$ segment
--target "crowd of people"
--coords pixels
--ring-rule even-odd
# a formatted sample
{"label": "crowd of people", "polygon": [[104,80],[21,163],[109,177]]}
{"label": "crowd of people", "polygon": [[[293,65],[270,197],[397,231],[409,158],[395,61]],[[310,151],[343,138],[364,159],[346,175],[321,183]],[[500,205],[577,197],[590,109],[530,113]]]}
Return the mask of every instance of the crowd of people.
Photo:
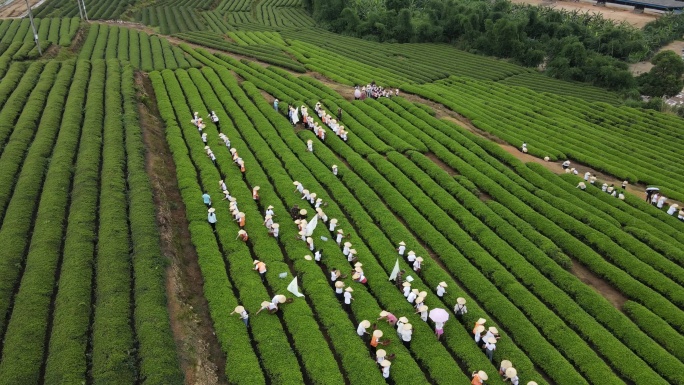
{"label": "crowd of people", "polygon": [[[297,239],[303,240],[314,256],[306,255],[305,259],[321,264],[324,250],[316,247],[311,234],[317,222],[325,224],[327,230],[336,235],[334,239],[351,266],[346,274],[336,267],[330,268],[330,283],[343,308],[351,315],[354,289],[343,281],[350,276],[352,281],[367,286],[368,280],[364,274],[363,265],[344,230],[337,227],[338,220],[327,216],[323,209],[327,204],[314,192],[308,190],[299,181],[294,181],[295,192],[317,212],[309,221],[307,209],[295,205],[290,211],[291,217],[298,230]],[[434,334],[437,341],[442,338],[448,315],[444,309],[428,309],[424,302],[429,293],[411,287],[412,278],[403,270],[399,270],[394,278],[396,286],[413,307],[413,313],[426,323],[432,320],[434,324]],[[368,320],[362,320],[357,327],[357,334],[367,343],[384,378],[389,378],[390,370],[395,354],[389,354],[382,347],[389,345],[390,339],[383,339],[383,332]],[[384,320],[396,329],[397,337],[406,348],[410,348],[414,329],[406,316],[397,317],[384,309],[375,322]],[[491,327],[484,332],[484,319],[479,319],[474,328],[474,340],[492,362],[498,338],[497,328]],[[230,202],[231,215],[239,227],[237,239],[247,242],[249,238],[245,229],[246,215],[239,210],[237,199],[231,195],[223,178],[217,182],[224,199]],[[400,242],[396,250],[406,261],[415,273],[420,273],[425,260],[412,250],[406,251],[406,243]],[[293,300],[277,293],[270,301],[263,301],[255,316],[264,311],[274,315],[283,304]],[[274,207],[269,205],[264,214],[263,224],[271,236],[279,237],[279,224],[274,222]],[[315,109],[322,121],[337,134],[344,133],[344,127],[340,125],[317,103]],[[195,113],[191,123],[195,125],[205,146],[205,151],[213,163],[216,159],[207,140],[202,119]],[[304,123],[323,140],[326,132],[309,118],[305,105],[299,109],[294,109],[291,115],[301,113]],[[202,198],[208,212],[207,220],[215,232],[217,222],[216,211],[209,193],[204,191]],[[236,149],[231,147],[230,139],[223,133],[219,133],[220,140],[229,150],[235,162],[243,173],[245,166]],[[504,360],[499,373],[514,384],[518,384],[517,374],[511,366],[505,367],[508,361]],[[461,323],[467,310],[465,298],[458,297],[453,312]],[[262,283],[266,280],[267,267],[265,261],[253,260],[253,270],[258,273]],[[238,305],[230,315],[237,314],[248,329],[250,314],[244,306]],[[472,372],[472,384],[483,384],[488,378],[487,373],[483,371]],[[447,282],[440,282],[435,288],[436,295],[442,299],[447,292]],[[260,186],[253,186],[252,198],[258,202]],[[218,118],[213,111],[209,116],[218,127]],[[337,165],[333,165],[332,174],[338,175]],[[437,311],[442,311],[446,316],[438,317]],[[312,144],[308,144],[310,152]]]}
{"label": "crowd of people", "polygon": [[360,86],[358,85],[354,87],[354,96],[355,100],[363,100],[369,98],[377,99],[381,97],[390,97],[399,95],[399,89],[386,88],[378,85],[373,81],[365,86]]}

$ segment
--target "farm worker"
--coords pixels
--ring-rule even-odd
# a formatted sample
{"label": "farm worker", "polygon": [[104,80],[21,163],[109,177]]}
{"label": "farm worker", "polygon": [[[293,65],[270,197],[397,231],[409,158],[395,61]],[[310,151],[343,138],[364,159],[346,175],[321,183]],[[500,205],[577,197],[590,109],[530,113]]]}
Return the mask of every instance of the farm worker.
{"label": "farm worker", "polygon": [[614,190],[615,189],[614,184],[611,184],[611,185],[607,187],[606,192],[610,194],[612,194],[612,193]]}
{"label": "farm worker", "polygon": [[207,134],[206,132],[201,134],[201,138],[204,144],[206,145],[207,143]]}
{"label": "farm worker", "polygon": [[364,342],[368,341],[370,335],[367,331],[367,329],[371,327],[370,321],[366,320],[362,320],[359,324],[357,328],[357,334],[361,337]]}
{"label": "farm worker", "polygon": [[527,153],[528,151],[526,142],[523,142],[521,149],[521,150],[523,153]]}
{"label": "farm worker", "polygon": [[224,191],[228,190],[226,185],[224,181],[225,180],[219,180],[219,187],[221,191]]}
{"label": "farm worker", "polygon": [[485,333],[485,329],[484,325],[478,325],[473,329],[474,339],[474,340],[478,346],[482,346],[484,342],[482,336],[483,338]]}
{"label": "farm worker", "polygon": [[270,216],[269,215],[272,217],[275,215],[273,210],[273,206],[271,205],[269,205],[266,210],[265,213],[266,216]]}
{"label": "farm worker", "polygon": [[411,249],[408,253],[407,258],[408,263],[412,268],[416,260],[415,252],[412,250]]}
{"label": "farm worker", "polygon": [[656,205],[658,200],[660,196],[658,193],[656,193],[652,195],[651,199],[651,203],[652,205]]}
{"label": "farm worker", "polygon": [[363,284],[365,284],[367,283],[367,279],[366,279],[362,270],[360,271],[357,270],[357,272],[353,274],[352,279],[356,282]]}
{"label": "farm worker", "polygon": [[243,174],[244,173],[246,169],[245,170],[244,160],[243,162],[242,158],[238,158],[237,161],[238,166],[239,164],[240,170]]}
{"label": "farm worker", "polygon": [[295,187],[295,191],[301,193],[299,194],[303,193],[304,188],[302,184],[300,182],[296,181],[294,181],[293,184]]}
{"label": "farm worker", "polygon": [[329,222],[329,231],[332,232],[333,232],[337,224],[337,219],[335,218],[331,218]]}
{"label": "farm worker", "polygon": [[492,337],[496,338],[497,340],[500,338],[499,333],[497,328],[492,326],[493,327],[489,327],[485,335],[485,341]]}
{"label": "farm worker", "polygon": [[412,325],[409,323],[407,323],[403,325],[401,335],[401,339],[404,346],[408,349],[409,349],[413,331],[412,329]]}
{"label": "farm worker", "polygon": [[512,385],[519,385],[519,379],[517,375],[517,370],[511,367],[506,370],[505,375],[504,382],[508,381],[512,381],[511,382]]}
{"label": "farm worker", "polygon": [[225,134],[221,133],[220,132],[219,136],[223,141],[226,147],[230,149],[230,141],[228,137]]}
{"label": "farm worker", "polygon": [[418,295],[419,291],[418,289],[413,289],[406,298],[409,303],[413,304]]}
{"label": "farm worker", "polygon": [[595,184],[596,180],[597,180],[596,176],[592,175],[589,180],[591,185]]}
{"label": "farm worker", "polygon": [[240,227],[240,228],[244,228],[245,224],[245,215],[243,212],[239,212],[237,221]]}
{"label": "farm worker", "polygon": [[668,215],[673,215],[677,212],[678,206],[679,208],[678,204],[674,204],[670,206],[667,212]]}
{"label": "farm worker", "polygon": [[421,265],[423,261],[423,259],[422,257],[417,257],[413,266],[414,271],[419,272],[420,272],[421,268]]}
{"label": "farm worker", "polygon": [[301,193],[302,193],[302,200],[310,200],[310,193],[308,189],[304,189]]}
{"label": "farm worker", "polygon": [[313,239],[312,237],[308,237],[307,236],[306,241],[309,247],[310,251],[314,251],[315,249]]}
{"label": "farm worker", "polygon": [[351,287],[347,287],[345,290],[344,297],[344,301],[345,309],[350,312],[351,310],[351,301],[353,301],[354,300],[352,296],[353,289]]}
{"label": "farm worker", "polygon": [[208,208],[211,207],[211,200],[210,196],[206,191],[202,196],[203,201],[204,203]]}
{"label": "farm worker", "polygon": [[279,232],[279,224],[277,223],[273,223],[270,228],[269,233],[270,235],[276,238],[278,238]]}
{"label": "farm worker", "polygon": [[486,355],[490,361],[491,363],[493,360],[493,356],[494,352],[496,349],[496,344],[497,340],[493,337],[489,337],[489,338],[485,340],[485,344],[483,348],[484,348]]}
{"label": "farm worker", "polygon": [[298,234],[300,235],[300,238],[301,240],[306,242],[306,231],[304,230],[300,230]]}
{"label": "farm worker", "polygon": [[411,283],[409,282],[404,282],[402,283],[403,289],[403,294],[407,299],[411,291]]}
{"label": "farm worker", "polygon": [[585,189],[586,191],[586,184],[583,182],[579,182],[579,184],[575,187],[578,188],[579,188],[584,191]]}
{"label": "farm worker", "polygon": [[222,200],[229,200],[231,198],[230,193],[226,190],[223,191],[224,197]]}
{"label": "farm worker", "polygon": [[477,372],[473,372],[472,374],[472,378],[471,385],[480,385],[484,384],[484,381],[488,380],[488,375],[483,371],[479,371]]}
{"label": "farm worker", "polygon": [[208,154],[208,156],[214,165],[215,165],[216,161],[216,157],[214,153],[210,151]]}
{"label": "farm worker", "polygon": [[620,200],[624,200],[625,198],[624,191],[621,191],[618,195],[618,197]]}
{"label": "farm worker", "polygon": [[380,317],[376,320],[381,320],[386,319],[388,324],[391,326],[395,326],[397,322],[397,318],[391,313],[387,311],[383,310],[379,313]]}
{"label": "farm worker", "polygon": [[442,334],[443,336],[444,329],[443,331],[444,326],[444,322],[435,322],[435,334],[437,338],[438,342],[440,340],[441,336]]}
{"label": "farm worker", "polygon": [[334,267],[330,270],[331,274],[331,281],[334,282],[339,278],[341,277],[341,273],[340,270],[339,270]]}
{"label": "farm worker", "polygon": [[247,312],[243,306],[237,306],[234,310],[230,315],[234,314],[238,314],[243,321],[246,327],[249,327],[249,316]]}
{"label": "farm worker", "polygon": [[239,230],[238,233],[238,237],[235,239],[239,239],[238,238],[244,242],[247,242],[248,238],[249,238],[247,232],[244,230]]}
{"label": "farm worker", "polygon": [[466,301],[465,298],[459,297],[455,306],[454,305],[454,310],[456,317],[460,320],[462,320],[463,315],[467,313]]}
{"label": "farm worker", "polygon": [[342,251],[345,256],[348,256],[350,250],[352,245],[351,242],[345,242],[343,246],[343,250]]}
{"label": "farm worker", "polygon": [[341,133],[340,136],[342,140],[346,142],[348,138],[347,135],[347,131],[341,129],[340,132]]}
{"label": "farm worker", "polygon": [[354,249],[350,249],[349,251],[348,258],[348,262],[355,262],[357,259],[356,255],[357,251]]}
{"label": "farm worker", "polygon": [[588,170],[584,175],[584,179],[585,181],[589,181],[589,179],[591,175],[591,174]]}
{"label": "farm worker", "polygon": [[260,198],[258,192],[260,190],[260,186],[254,186],[252,190],[252,191],[253,200],[259,200]]}
{"label": "farm worker", "polygon": [[[323,202],[321,198],[317,198],[315,202],[314,207],[317,209],[319,209]],[[324,220],[324,222],[327,222],[327,215]]]}
{"label": "farm worker", "polygon": [[208,211],[208,221],[211,226],[213,231],[217,230],[216,229],[216,224],[217,220],[215,212],[215,208],[209,208]]}
{"label": "farm worker", "polygon": [[436,288],[436,292],[437,296],[441,298],[446,292],[446,290],[444,290],[448,287],[446,283],[447,282],[440,282]]}
{"label": "farm worker", "polygon": [[211,114],[209,116],[212,120],[213,123],[218,125],[219,121],[219,119],[215,112],[216,111],[211,111]]}
{"label": "farm worker", "polygon": [[344,235],[343,236],[343,231],[342,229],[338,229],[336,237],[336,242],[338,245],[338,246],[340,245]]}
{"label": "farm worker", "polygon": [[370,341],[370,346],[372,347],[373,351],[377,351],[377,347],[380,342],[380,338],[383,336],[383,332],[380,330],[374,330]]}
{"label": "farm worker", "polygon": [[606,192],[608,188],[608,187],[607,183],[603,183],[602,187],[601,188],[603,192]]}
{"label": "farm worker", "polygon": [[417,310],[419,307],[423,305],[425,297],[419,294],[415,300],[414,308]]}
{"label": "farm worker", "polygon": [[316,199],[317,195],[316,193],[310,193],[309,198],[309,202],[312,204],[314,204]]}
{"label": "farm worker", "polygon": [[684,220],[684,208],[682,209],[680,209],[678,213],[678,219],[683,220]]}
{"label": "farm worker", "polygon": [[307,139],[307,149],[309,152],[313,152],[313,142],[310,138],[308,141]]}
{"label": "farm worker", "polygon": [[270,229],[273,224],[273,221],[271,216],[269,215],[268,214],[265,218],[263,225],[267,228]]}
{"label": "farm worker", "polygon": [[578,171],[574,168],[571,169],[571,170],[573,174],[574,175],[578,175]]}
{"label": "farm worker", "polygon": [[571,162],[568,160],[567,160],[562,163],[562,168],[565,170],[569,168]]}
{"label": "farm worker", "polygon": [[397,335],[400,336],[403,329],[404,324],[408,323],[408,319],[405,317],[403,316],[399,318],[396,323],[397,331]]}
{"label": "farm worker", "polygon": [[198,112],[194,112],[193,116],[193,120],[192,118],[191,123],[196,124],[198,123],[199,119],[199,114]]}
{"label": "farm worker", "polygon": [[379,364],[386,360],[387,354],[385,350],[383,349],[377,349],[376,354],[376,362]]}
{"label": "farm worker", "polygon": [[235,148],[231,148],[229,151],[231,154],[233,162],[234,160],[235,162],[238,157],[239,156],[237,150]]}
{"label": "farm worker", "polygon": [[319,249],[314,253],[314,260],[318,263],[322,262],[321,261],[322,255],[322,251],[323,250]]}
{"label": "farm worker", "polygon": [[355,100],[359,100],[361,96],[361,92],[358,87],[359,86],[357,86],[354,91],[354,96]]}
{"label": "farm worker", "polygon": [[420,318],[425,322],[427,322],[428,312],[428,307],[425,305],[421,305],[417,310],[415,313],[416,314],[420,314]]}
{"label": "farm worker", "polygon": [[399,241],[399,247],[397,249],[399,255],[402,256],[403,256],[406,248],[405,246],[405,242],[401,241],[400,243]]}
{"label": "farm worker", "polygon": [[343,297],[345,285],[344,282],[340,281],[336,281],[334,284],[335,288],[335,294],[338,299],[338,300],[342,301],[344,299]]}
{"label": "farm worker", "polygon": [[277,113],[278,109],[279,100],[276,98],[273,103],[273,104],[274,109]]}
{"label": "farm worker", "polygon": [[266,266],[266,264],[258,260],[253,261],[254,266],[253,270],[258,271],[259,274],[262,282],[265,282],[265,275],[267,271]]}
{"label": "farm worker", "polygon": [[257,315],[263,310],[269,310],[269,313],[272,307],[276,308],[277,311],[277,306],[273,305],[271,302],[267,301],[263,301],[260,308],[255,315]]}
{"label": "farm worker", "polygon": [[503,376],[504,376],[507,369],[512,367],[512,362],[508,360],[502,360],[500,364],[499,374]]}
{"label": "farm worker", "polygon": [[386,359],[380,363],[380,365],[382,368],[382,374],[385,379],[389,378],[390,374],[390,370],[391,362],[388,360]]}
{"label": "farm worker", "polygon": [[624,180],[622,183],[622,189],[626,189],[626,188],[629,183],[627,180]]}
{"label": "farm worker", "polygon": [[338,166],[336,165],[332,165],[332,171],[333,175],[337,176],[338,174]]}
{"label": "farm worker", "polygon": [[667,199],[665,196],[660,196],[657,202],[657,208],[662,209],[664,204]]}

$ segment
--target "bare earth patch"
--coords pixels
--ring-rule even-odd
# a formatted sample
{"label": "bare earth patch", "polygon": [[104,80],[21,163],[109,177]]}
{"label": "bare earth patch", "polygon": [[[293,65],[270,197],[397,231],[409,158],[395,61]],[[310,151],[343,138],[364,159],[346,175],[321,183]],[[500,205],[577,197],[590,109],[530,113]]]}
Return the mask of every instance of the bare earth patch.
{"label": "bare earth patch", "polygon": [[604,280],[596,275],[579,263],[573,260],[572,264],[571,272],[584,283],[588,285],[609,301],[616,309],[621,310],[623,305],[628,299],[621,293]]}
{"label": "bare earth patch", "polygon": [[[22,17],[27,14],[27,8],[25,0],[13,0],[4,5],[0,6],[0,18],[15,18]],[[45,0],[28,0],[33,10],[38,3],[41,3]],[[4,1],[0,0],[0,4],[4,3]]]}
{"label": "bare earth patch", "polygon": [[515,3],[521,3],[540,6],[548,6],[557,9],[561,9],[569,11],[573,11],[588,12],[594,14],[601,14],[604,18],[619,21],[624,21],[638,28],[642,28],[647,23],[657,18],[659,14],[654,11],[647,10],[646,13],[638,14],[633,12],[633,7],[626,6],[615,4],[609,4],[605,7],[600,7],[595,5],[595,1],[581,1],[577,2],[571,1],[556,1],[534,0],[511,0]]}

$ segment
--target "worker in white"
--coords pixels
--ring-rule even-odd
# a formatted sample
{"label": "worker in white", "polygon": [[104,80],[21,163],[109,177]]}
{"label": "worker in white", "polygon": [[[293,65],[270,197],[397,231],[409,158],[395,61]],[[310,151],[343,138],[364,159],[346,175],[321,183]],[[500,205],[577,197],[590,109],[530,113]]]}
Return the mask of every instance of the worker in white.
{"label": "worker in white", "polygon": [[299,182],[298,181],[294,181],[293,183],[296,187],[295,191],[300,192],[298,193],[303,194],[304,189],[303,185]]}
{"label": "worker in white", "polygon": [[406,298],[409,303],[413,304],[418,295],[419,291],[418,289],[413,289]]}
{"label": "worker in white", "polygon": [[591,174],[588,170],[584,175],[584,179],[585,181],[589,181],[589,179],[591,175]]}
{"label": "worker in white", "polygon": [[578,188],[579,188],[584,191],[585,189],[586,191],[586,184],[583,182],[579,182],[579,184],[575,187]]}
{"label": "worker in white", "polygon": [[273,224],[272,216],[268,215],[266,216],[265,217],[265,221],[264,219],[263,225],[268,229],[270,229]]}
{"label": "worker in white", "polygon": [[661,195],[658,199],[657,204],[657,208],[662,209],[664,204],[667,199],[665,196]]}
{"label": "worker in white", "polygon": [[219,187],[221,191],[226,191],[227,189],[228,191],[227,186],[224,182],[224,180],[220,180],[219,183]]}
{"label": "worker in white", "polygon": [[265,216],[269,216],[273,217],[275,215],[273,211],[273,206],[269,205],[266,210],[265,215]]}
{"label": "worker in white", "polygon": [[342,251],[345,256],[348,256],[352,245],[351,242],[345,242],[343,246],[343,250]]}
{"label": "worker in white", "polygon": [[568,160],[567,160],[562,163],[562,167],[564,170],[569,168],[571,162]]}
{"label": "worker in white", "polygon": [[332,165],[332,171],[333,175],[337,176],[338,174],[338,166],[336,165]]}
{"label": "worker in white", "polygon": [[679,204],[674,204],[670,206],[667,212],[668,215],[674,215],[677,211],[679,206],[677,205]]}
{"label": "worker in white", "polygon": [[428,307],[425,305],[421,305],[417,310],[415,313],[418,314],[420,314],[420,318],[425,322],[427,322],[428,316]]}
{"label": "worker in white", "polygon": [[386,356],[387,354],[385,350],[383,349],[377,349],[376,352],[376,362],[379,364],[386,360]]}
{"label": "worker in white", "polygon": [[307,244],[308,244],[310,252],[315,250],[313,239],[312,237],[307,237],[306,240]]}
{"label": "worker in white", "polygon": [[279,224],[277,223],[273,223],[270,228],[269,233],[271,235],[276,238],[278,238],[279,234]]}
{"label": "worker in white", "polygon": [[407,323],[403,325],[403,326],[401,334],[401,338],[402,342],[407,349],[409,349],[413,331],[412,329],[412,325],[408,323]]}
{"label": "worker in white", "polygon": [[419,272],[420,272],[423,259],[422,257],[417,257],[413,265],[413,267],[414,271]]}
{"label": "worker in white", "polygon": [[403,289],[403,293],[404,297],[408,298],[408,297],[411,292],[411,283],[407,281],[406,281],[402,283]]}
{"label": "worker in white", "polygon": [[397,249],[399,255],[402,256],[403,256],[406,248],[405,246],[405,242],[401,241],[400,243],[399,241],[399,247]]}
{"label": "worker in white", "polygon": [[382,368],[382,374],[385,379],[389,378],[390,374],[391,361],[384,359],[380,364],[380,365]]}
{"label": "worker in white", "polygon": [[312,152],[313,152],[313,142],[310,138],[308,141],[307,139],[307,151]]}
{"label": "worker in white", "polygon": [[437,296],[441,298],[446,292],[446,288],[448,287],[447,283],[442,281],[443,282],[440,282],[436,288],[436,292]]}
{"label": "worker in white", "polygon": [[337,224],[337,219],[335,218],[331,218],[329,224],[329,231],[332,232],[333,232]]}
{"label": "worker in white", "polygon": [[309,196],[309,202],[313,205],[315,202],[317,195],[316,193],[311,193]]}
{"label": "worker in white", "polygon": [[366,320],[362,320],[359,324],[357,328],[357,334],[361,337],[363,341],[367,341],[368,340],[370,335],[367,331],[367,330],[371,325],[370,321]]}
{"label": "worker in white", "polygon": [[408,263],[413,267],[414,263],[415,263],[416,257],[415,252],[412,250],[411,249],[408,253],[407,258]]}
{"label": "worker in white", "polygon": [[454,307],[454,312],[457,318],[460,320],[462,319],[463,315],[467,313],[466,301],[465,298],[459,297],[455,306]]}
{"label": "worker in white", "polygon": [[511,368],[506,369],[505,373],[504,382],[508,381],[512,381],[511,382],[512,385],[519,385],[519,379],[517,375],[517,370],[511,367]]}
{"label": "worker in white", "polygon": [[320,219],[324,222],[327,222],[328,218],[326,214],[324,213],[322,209],[318,208],[316,208],[317,214]]}
{"label": "worker in white", "polygon": [[310,193],[308,189],[303,189],[302,194],[302,200],[310,200]]}
{"label": "worker in white", "polygon": [[340,245],[342,240],[344,236],[343,234],[343,230],[338,228],[336,238],[336,242],[338,245],[338,246]]}
{"label": "worker in white", "polygon": [[595,184],[596,180],[597,180],[596,176],[592,175],[589,180],[591,185]]}
{"label": "worker in white", "polygon": [[607,183],[603,183],[602,187],[601,188],[603,192],[606,192],[608,188],[608,187]]}

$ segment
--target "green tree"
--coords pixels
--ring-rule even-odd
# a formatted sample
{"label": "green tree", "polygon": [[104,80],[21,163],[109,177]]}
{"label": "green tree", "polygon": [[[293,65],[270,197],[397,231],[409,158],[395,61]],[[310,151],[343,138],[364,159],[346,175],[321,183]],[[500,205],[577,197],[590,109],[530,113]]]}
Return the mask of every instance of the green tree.
{"label": "green tree", "polygon": [[684,85],[682,81],[682,76],[684,73],[684,61],[675,52],[667,50],[659,53],[653,58],[651,62],[654,66],[649,72],[641,75],[638,79],[641,94],[657,97],[663,96],[668,97],[675,95],[681,91]]}
{"label": "green tree", "polygon": [[397,20],[394,29],[394,35],[397,41],[401,43],[405,43],[410,41],[414,34],[414,27],[412,23],[412,17],[410,11],[405,8],[400,10],[397,16]]}

